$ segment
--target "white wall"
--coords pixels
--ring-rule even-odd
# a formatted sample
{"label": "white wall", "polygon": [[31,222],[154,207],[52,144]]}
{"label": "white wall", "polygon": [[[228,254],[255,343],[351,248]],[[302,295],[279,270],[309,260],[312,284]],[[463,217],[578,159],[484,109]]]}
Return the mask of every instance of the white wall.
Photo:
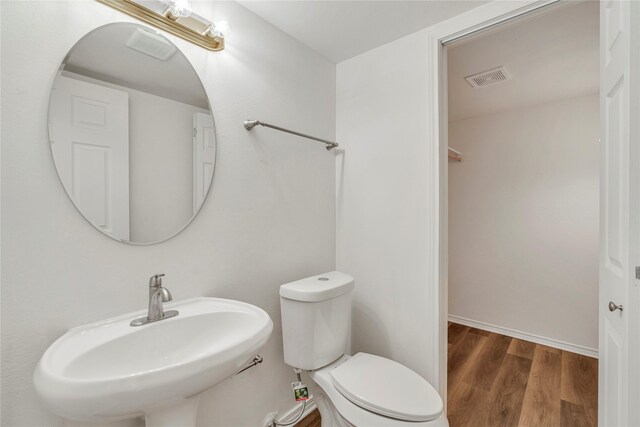
{"label": "white wall", "polygon": [[[165,283],[177,300],[202,295],[240,299],[264,308],[275,322],[274,334],[263,352],[265,363],[207,392],[200,403],[199,426],[256,426],[267,411],[292,407],[290,384],[293,372],[283,364],[278,291],[279,284],[335,268],[335,157],[318,145],[265,129],[243,130],[242,120],[251,117],[272,121],[331,138],[334,134],[335,106],[335,66],[233,2],[194,3],[196,14],[229,21],[233,31],[223,52],[212,53],[175,37],[169,36],[193,63],[210,97],[217,127],[218,153],[212,192],[196,220],[179,236],[156,246],[140,247],[117,243],[95,230],[79,216],[58,180],[48,145],[47,112],[49,93],[58,64],[77,40],[93,28],[110,22],[134,20],[97,2],[1,2],[2,71],[1,82],[2,131],[2,268],[2,426],[57,426],[61,420],[47,412],[37,400],[31,381],[32,372],[43,351],[70,327],[147,306],[147,277],[160,271],[168,274]],[[252,390],[252,401],[247,401],[247,388]]]}
{"label": "white wall", "polygon": [[432,323],[433,314],[427,304],[437,286],[431,279],[433,270],[429,263],[431,242],[425,237],[430,234],[429,223],[437,220],[430,216],[429,195],[426,189],[430,174],[427,117],[427,36],[421,31],[338,64],[336,110],[337,139],[343,148],[337,162],[337,236],[336,261],[337,269],[353,275],[357,283],[354,298],[352,334],[353,351],[367,351],[394,359],[416,371],[438,388],[437,351],[430,344],[438,334],[438,325]]}
{"label": "white wall", "polygon": [[598,312],[599,106],[597,94],[492,114],[454,122],[449,124],[449,145],[464,153],[463,163],[449,162],[449,315],[486,323],[558,341],[597,352],[598,342]]}

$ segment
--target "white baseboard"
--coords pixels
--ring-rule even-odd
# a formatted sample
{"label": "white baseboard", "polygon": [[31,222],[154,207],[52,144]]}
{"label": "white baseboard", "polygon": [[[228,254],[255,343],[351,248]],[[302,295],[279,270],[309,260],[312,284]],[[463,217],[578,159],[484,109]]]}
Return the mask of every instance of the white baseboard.
{"label": "white baseboard", "polygon": [[449,314],[448,319],[451,323],[456,323],[471,327],[512,337],[563,350],[591,357],[598,358],[598,350],[549,338],[544,337],[529,333],[511,329],[465,318]]}
{"label": "white baseboard", "polygon": [[[298,415],[300,411],[300,404],[293,407],[281,415],[279,417],[279,421],[283,423],[288,423],[293,421]],[[307,402],[303,415],[300,419],[300,421],[305,417],[315,410],[317,406],[312,396]]]}

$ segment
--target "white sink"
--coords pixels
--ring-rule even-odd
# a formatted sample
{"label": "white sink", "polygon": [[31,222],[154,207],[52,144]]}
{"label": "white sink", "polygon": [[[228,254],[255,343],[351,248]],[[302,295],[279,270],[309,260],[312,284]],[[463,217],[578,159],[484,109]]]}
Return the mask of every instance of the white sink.
{"label": "white sink", "polygon": [[166,309],[179,310],[179,316],[136,327],[130,326],[131,320],[147,314],[144,310],[77,327],[70,330],[48,348],[37,365],[34,375],[35,388],[45,404],[52,412],[67,419],[104,422],[146,416],[147,425],[194,425],[199,394],[233,375],[250,361],[269,339],[273,327],[272,320],[262,309],[249,304],[231,300],[211,298],[197,298],[164,305]]}

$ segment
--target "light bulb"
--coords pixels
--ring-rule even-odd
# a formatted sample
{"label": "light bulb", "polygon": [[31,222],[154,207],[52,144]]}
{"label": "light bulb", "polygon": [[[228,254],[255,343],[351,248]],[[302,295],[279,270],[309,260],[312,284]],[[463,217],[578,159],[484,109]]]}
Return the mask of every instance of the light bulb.
{"label": "light bulb", "polygon": [[169,15],[177,19],[181,17],[188,17],[191,13],[191,8],[189,0],[168,0],[168,11]]}
{"label": "light bulb", "polygon": [[230,26],[226,20],[222,20],[214,23],[209,26],[207,33],[210,37],[219,37],[224,38],[224,36],[230,32]]}

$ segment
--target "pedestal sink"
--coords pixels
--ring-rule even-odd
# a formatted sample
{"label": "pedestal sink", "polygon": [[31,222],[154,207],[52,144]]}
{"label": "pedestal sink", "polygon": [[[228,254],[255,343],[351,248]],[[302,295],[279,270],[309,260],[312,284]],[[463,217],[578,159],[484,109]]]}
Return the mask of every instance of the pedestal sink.
{"label": "pedestal sink", "polygon": [[194,427],[199,394],[233,375],[250,361],[268,340],[273,328],[272,319],[261,309],[249,304],[231,300],[211,298],[196,298],[165,305],[169,309],[178,310],[179,316],[137,327],[130,326],[130,321],[147,313],[140,311],[77,327],[70,330],[47,349],[38,364],[34,374],[35,387],[44,404],[54,413],[67,419],[102,423],[144,416],[148,427],[169,426]]}

